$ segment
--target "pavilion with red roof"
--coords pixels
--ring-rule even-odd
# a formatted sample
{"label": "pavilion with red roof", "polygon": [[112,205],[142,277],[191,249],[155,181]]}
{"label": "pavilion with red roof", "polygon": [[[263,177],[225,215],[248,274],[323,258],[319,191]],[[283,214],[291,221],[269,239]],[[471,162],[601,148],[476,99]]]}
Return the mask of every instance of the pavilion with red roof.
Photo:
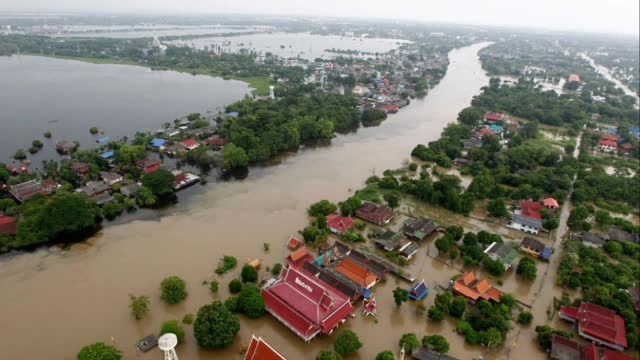
{"label": "pavilion with red roof", "polygon": [[624,350],[627,346],[625,323],[624,319],[618,315],[612,310],[590,303],[584,303],[578,308],[567,306],[562,307],[559,314],[561,318],[570,322],[578,324],[578,331],[579,335],[587,339],[620,351]]}
{"label": "pavilion with red roof", "polygon": [[319,334],[331,334],[334,329],[345,321],[354,309],[348,297],[330,286],[319,281],[312,276],[294,267],[288,266],[281,273],[278,279],[263,288],[262,293],[265,300],[265,306],[267,311],[305,341],[309,341]]}

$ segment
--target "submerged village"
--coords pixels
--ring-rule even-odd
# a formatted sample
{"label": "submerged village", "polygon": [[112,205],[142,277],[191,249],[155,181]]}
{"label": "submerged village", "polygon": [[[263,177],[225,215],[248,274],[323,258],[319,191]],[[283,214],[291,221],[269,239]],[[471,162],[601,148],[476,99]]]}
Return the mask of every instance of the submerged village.
{"label": "submerged village", "polygon": [[[637,359],[640,346],[640,176],[640,123],[637,98],[626,93],[583,58],[593,53],[602,58],[602,42],[551,40],[524,34],[509,37],[501,33],[447,33],[390,27],[369,29],[323,26],[321,34],[358,38],[370,33],[380,37],[403,39],[396,49],[377,54],[355,50],[326,49],[333,57],[312,60],[252,52],[226,53],[219,48],[194,49],[157,39],[114,44],[104,43],[99,56],[92,52],[94,39],[75,40],[75,46],[34,35],[0,35],[0,50],[69,58],[77,45],[78,58],[133,64],[201,74],[210,67],[211,74],[246,80],[252,76],[253,94],[212,114],[192,113],[149,132],[139,131],[130,138],[113,138],[99,127],[87,128],[95,142],[87,145],[45,129],[28,149],[18,149],[9,162],[0,164],[0,251],[18,259],[25,252],[61,244],[68,247],[101,234],[118,216],[135,218],[137,210],[170,208],[188,187],[192,197],[218,186],[235,186],[251,180],[253,168],[283,161],[282,156],[334,147],[338,138],[392,121],[435,92],[452,68],[451,53],[481,43],[474,52],[488,80],[465,107],[438,128],[439,138],[411,145],[412,152],[397,160],[398,168],[375,169],[342,199],[315,189],[310,179],[307,192],[314,201],[305,205],[304,223],[280,239],[260,234],[242,245],[245,257],[229,252],[208,253],[210,273],[200,274],[201,282],[179,276],[181,263],[166,264],[171,275],[162,279],[155,293],[129,288],[114,296],[127,300],[128,308],[115,309],[137,338],[100,337],[78,350],[77,359],[165,358],[294,359],[523,359],[594,360]],[[60,155],[37,164],[28,160],[48,145]],[[273,215],[264,213],[265,220],[245,217],[239,226],[265,227]],[[184,305],[195,296],[210,299],[193,309]],[[143,49],[133,56],[114,50],[136,45]],[[207,242],[225,241],[211,225]],[[340,163],[341,171],[349,172],[349,163]]]}

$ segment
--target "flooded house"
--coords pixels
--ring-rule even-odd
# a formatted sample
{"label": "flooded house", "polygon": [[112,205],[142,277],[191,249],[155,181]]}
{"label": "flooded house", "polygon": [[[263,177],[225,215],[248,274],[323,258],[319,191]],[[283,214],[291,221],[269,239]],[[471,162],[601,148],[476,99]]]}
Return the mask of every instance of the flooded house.
{"label": "flooded house", "polygon": [[58,183],[51,179],[46,179],[40,182],[34,179],[26,182],[10,186],[9,191],[16,200],[20,202],[23,202],[34,196],[38,194],[45,195],[49,195],[57,191],[61,187]]}
{"label": "flooded house", "polygon": [[124,181],[124,177],[121,175],[116,173],[110,172],[100,171],[100,175],[102,179],[106,184],[111,186],[117,184],[118,184]]}
{"label": "flooded house", "polygon": [[526,200],[521,200],[517,209],[515,210],[510,222],[507,226],[511,228],[536,235],[542,230],[542,215],[541,210],[544,206],[540,203]]}
{"label": "flooded house", "polygon": [[122,194],[128,197],[133,197],[137,193],[140,188],[140,184],[134,182],[134,183],[129,184],[122,186],[121,185],[120,191]]}
{"label": "flooded house", "polygon": [[337,235],[340,235],[351,228],[353,225],[353,219],[350,217],[345,217],[338,214],[329,214],[326,218],[327,222],[327,226],[331,232]]}
{"label": "flooded house", "polygon": [[162,162],[158,159],[154,159],[146,158],[147,159],[140,160],[136,162],[136,166],[140,169],[142,170],[143,174],[148,174],[157,171],[162,166]]}
{"label": "flooded house", "polygon": [[56,151],[61,154],[70,154],[77,150],[79,146],[79,143],[75,141],[64,140],[59,142],[56,145]]}
{"label": "flooded house", "polygon": [[89,164],[82,162],[76,162],[78,161],[71,163],[71,169],[76,173],[79,178],[86,179],[90,174],[90,168]]}
{"label": "flooded house", "polygon": [[485,249],[484,253],[488,255],[488,257],[495,261],[499,261],[503,263],[505,270],[509,270],[515,262],[519,255],[518,251],[509,245],[504,243],[494,242]]}
{"label": "flooded house", "polygon": [[372,239],[376,246],[380,249],[386,252],[396,252],[407,261],[414,257],[417,253],[419,246],[405,237],[403,233],[387,230],[385,231],[380,231],[374,232]]}
{"label": "flooded house", "polygon": [[552,248],[546,245],[540,241],[536,239],[529,237],[524,237],[520,244],[520,250],[524,253],[528,254],[541,259],[545,261],[549,260],[552,254]]}
{"label": "flooded house", "polygon": [[421,241],[429,236],[437,230],[436,224],[433,220],[421,217],[414,219],[408,219],[404,221],[402,231],[409,238]]}
{"label": "flooded house", "polygon": [[373,203],[369,202],[365,202],[358,210],[357,208],[355,215],[360,218],[380,226],[383,226],[389,223],[394,217],[394,213],[392,209],[385,205],[377,205]]}
{"label": "flooded house", "polygon": [[418,360],[458,360],[458,359],[448,355],[444,354],[422,347],[413,352],[411,355],[411,359]]}
{"label": "flooded house", "polygon": [[455,295],[462,296],[475,303],[480,300],[485,300],[497,303],[500,303],[502,298],[503,293],[499,290],[490,285],[488,281],[483,279],[483,280],[478,279],[473,272],[468,272],[459,279],[453,282],[452,286],[452,290]]}

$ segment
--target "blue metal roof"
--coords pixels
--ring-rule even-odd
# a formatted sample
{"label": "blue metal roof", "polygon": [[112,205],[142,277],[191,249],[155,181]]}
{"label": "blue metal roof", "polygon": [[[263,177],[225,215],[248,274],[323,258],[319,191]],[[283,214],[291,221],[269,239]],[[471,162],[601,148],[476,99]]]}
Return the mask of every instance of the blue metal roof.
{"label": "blue metal roof", "polygon": [[552,249],[549,247],[545,247],[539,256],[543,259],[548,261],[550,258],[552,254]]}
{"label": "blue metal roof", "polygon": [[151,145],[158,148],[163,146],[166,142],[166,140],[157,138],[152,140],[151,141]]}
{"label": "blue metal roof", "polygon": [[372,292],[368,289],[364,288],[363,291],[363,297],[366,299],[368,299],[372,297]]}
{"label": "blue metal roof", "polygon": [[107,136],[100,138],[95,141],[98,143],[105,143],[111,140],[111,138]]}
{"label": "blue metal roof", "polygon": [[410,289],[409,294],[409,298],[410,298],[417,301],[421,300],[428,294],[430,289],[425,284],[424,280],[420,281],[422,282],[416,284]]}
{"label": "blue metal roof", "polygon": [[114,156],[114,152],[112,151],[108,151],[110,152],[106,152],[100,155],[102,157],[100,158],[107,159],[112,158]]}
{"label": "blue metal roof", "polygon": [[239,115],[239,113],[237,112],[230,112],[225,115],[228,117],[237,118]]}
{"label": "blue metal roof", "polygon": [[493,124],[489,126],[489,128],[490,130],[495,133],[500,133],[504,131],[503,127],[495,124]]}

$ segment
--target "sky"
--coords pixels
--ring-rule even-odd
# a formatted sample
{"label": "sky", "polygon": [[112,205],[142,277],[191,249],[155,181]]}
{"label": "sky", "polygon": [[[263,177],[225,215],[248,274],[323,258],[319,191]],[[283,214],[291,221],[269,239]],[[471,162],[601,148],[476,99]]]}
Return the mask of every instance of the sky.
{"label": "sky", "polygon": [[377,18],[463,24],[509,26],[574,31],[620,33],[638,35],[639,27],[640,0],[526,0],[358,0],[0,0],[0,13],[9,11],[14,12],[78,12],[98,14],[106,13],[169,14],[246,14],[330,16],[339,17]]}

